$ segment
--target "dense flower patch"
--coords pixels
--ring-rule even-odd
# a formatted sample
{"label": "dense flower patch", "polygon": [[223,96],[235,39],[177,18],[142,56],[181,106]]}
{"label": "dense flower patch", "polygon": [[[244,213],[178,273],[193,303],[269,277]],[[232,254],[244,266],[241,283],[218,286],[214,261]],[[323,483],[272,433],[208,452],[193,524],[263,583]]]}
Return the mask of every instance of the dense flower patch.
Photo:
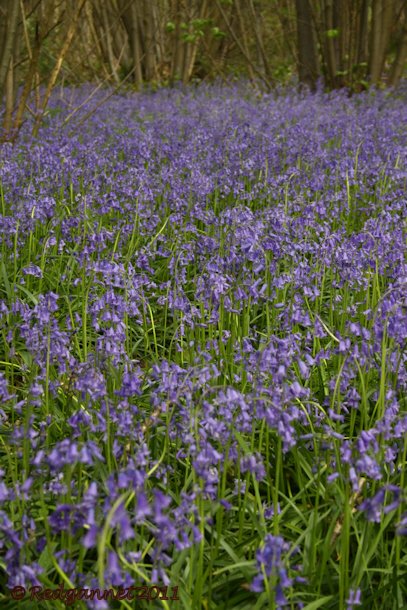
{"label": "dense flower patch", "polygon": [[[28,122],[16,146],[5,144],[0,149],[1,218],[0,319],[0,580],[3,608],[34,607],[9,599],[12,587],[120,588],[138,585],[178,587],[179,600],[137,601],[90,600],[78,602],[77,608],[257,609],[264,608],[401,608],[407,599],[406,521],[407,379],[406,138],[407,109],[405,95],[376,92],[349,97],[344,93],[260,95],[241,85],[115,96],[90,113],[97,96],[85,104],[87,90],[63,91],[53,99],[48,119],[37,141],[31,141]],[[62,601],[41,601],[42,608],[63,608]]]}

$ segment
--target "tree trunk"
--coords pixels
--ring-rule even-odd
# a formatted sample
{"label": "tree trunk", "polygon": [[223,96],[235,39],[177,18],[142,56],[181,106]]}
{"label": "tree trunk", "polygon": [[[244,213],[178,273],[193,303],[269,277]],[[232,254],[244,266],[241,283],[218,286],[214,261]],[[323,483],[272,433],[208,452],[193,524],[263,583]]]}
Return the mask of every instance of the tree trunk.
{"label": "tree trunk", "polygon": [[253,67],[253,63],[251,59],[250,54],[247,36],[247,30],[246,25],[247,21],[243,18],[242,9],[240,5],[240,0],[235,0],[236,14],[238,19],[240,34],[241,43],[244,53],[244,54],[247,59],[247,67],[250,79],[254,81],[255,77]]}
{"label": "tree trunk", "polygon": [[0,9],[5,25],[5,37],[2,45],[0,42],[1,53],[0,58],[0,101],[2,99],[7,78],[10,67],[10,62],[13,61],[13,50],[15,46],[15,42],[18,32],[19,4],[18,0],[2,0],[0,4]]}
{"label": "tree trunk", "polygon": [[297,30],[298,58],[298,69],[300,82],[308,86],[311,90],[315,90],[317,81],[319,74],[319,64],[315,41],[315,37],[314,26],[312,20],[312,14],[308,0],[296,0]]}
{"label": "tree trunk", "polygon": [[6,138],[8,137],[11,131],[13,113],[14,103],[14,63],[12,58],[10,62],[5,85],[5,113],[3,123],[3,132]]}
{"label": "tree trunk", "polygon": [[[93,4],[87,3],[85,6],[85,11],[87,24],[89,33],[90,43],[91,47],[93,46],[96,50],[97,55],[100,59],[105,57],[105,51],[103,45],[103,34],[98,36],[97,29],[97,25],[94,18],[96,12],[95,7],[95,2],[91,3]],[[102,68],[105,73],[106,79],[108,76],[107,69],[102,61]],[[99,20],[100,22],[100,15]]]}
{"label": "tree trunk", "polygon": [[254,7],[253,0],[248,0],[249,7],[253,20],[254,31],[256,40],[256,45],[259,65],[261,66],[267,78],[271,80],[271,72],[270,70],[266,52],[265,51],[264,42],[262,33],[261,22],[259,16]]}
{"label": "tree trunk", "polygon": [[117,64],[116,59],[114,55],[113,49],[111,29],[112,27],[109,22],[109,20],[106,8],[106,0],[102,0],[101,5],[101,15],[103,24],[104,34],[106,41],[106,48],[108,61],[111,73],[113,76],[115,82],[119,84],[120,80],[117,71]]}
{"label": "tree trunk", "polygon": [[87,0],[79,0],[73,17],[69,24],[64,40],[58,55],[56,63],[51,72],[48,83],[42,103],[41,113],[37,117],[33,130],[33,137],[37,136],[41,121],[49,101],[50,96],[58,78],[63,62],[74,37],[82,10]]}
{"label": "tree trunk", "polygon": [[[14,137],[22,127],[24,112],[27,100],[32,88],[33,81],[36,77],[39,82],[38,68],[40,54],[41,44],[38,25],[37,23],[35,43],[33,48],[29,65],[25,78],[24,86],[20,96],[14,120],[13,133]],[[38,115],[40,114],[39,83],[37,81],[36,94],[36,111]]]}
{"label": "tree trunk", "polygon": [[335,20],[338,25],[339,34],[338,37],[338,70],[339,74],[337,74],[339,86],[346,86],[350,84],[350,77],[351,79],[349,59],[351,52],[350,27],[350,11],[349,0],[341,0],[335,3],[336,11],[336,16]]}
{"label": "tree trunk", "polygon": [[129,43],[131,50],[132,62],[132,66],[134,74],[134,82],[137,89],[141,89],[143,84],[142,67],[142,62],[140,35],[138,16],[136,0],[121,0],[120,5],[120,9],[122,20],[128,36]]}
{"label": "tree trunk", "polygon": [[175,41],[173,48],[172,56],[171,77],[171,84],[174,84],[175,81],[182,78],[184,60],[185,46],[181,38],[181,22],[182,8],[183,8],[181,0],[176,0],[175,5],[173,5],[173,9],[175,17],[175,29],[174,33]]}
{"label": "tree trunk", "polygon": [[372,11],[372,26],[369,65],[369,71],[370,79],[373,84],[377,84],[380,82],[385,61],[387,48],[393,24],[393,20],[395,7],[393,0],[373,0]]}
{"label": "tree trunk", "polygon": [[356,63],[359,65],[367,62],[368,56],[368,39],[369,24],[368,26],[369,10],[370,0],[362,0],[362,7],[360,13],[358,32],[358,43],[357,56]]}
{"label": "tree trunk", "polygon": [[397,86],[403,74],[407,58],[407,8],[406,3],[404,3],[403,10],[404,21],[402,30],[398,42],[396,56],[390,71],[389,84],[392,86]]}
{"label": "tree trunk", "polygon": [[258,69],[256,65],[253,62],[250,56],[233,28],[231,19],[229,19],[225,12],[224,8],[219,0],[215,0],[216,5],[229,32],[233,40],[245,59],[247,63],[247,67],[249,74],[256,74],[263,82],[266,86],[269,91],[271,88],[271,84],[267,78],[262,71]]}
{"label": "tree trunk", "polygon": [[145,42],[144,52],[145,58],[145,75],[147,82],[150,82],[156,78],[155,36],[154,27],[154,17],[153,12],[155,0],[144,0],[143,9],[144,20]]}
{"label": "tree trunk", "polygon": [[373,84],[377,84],[379,82],[381,73],[381,49],[382,27],[383,0],[373,0],[372,7],[372,19],[371,32],[369,56],[369,73],[370,79]]}

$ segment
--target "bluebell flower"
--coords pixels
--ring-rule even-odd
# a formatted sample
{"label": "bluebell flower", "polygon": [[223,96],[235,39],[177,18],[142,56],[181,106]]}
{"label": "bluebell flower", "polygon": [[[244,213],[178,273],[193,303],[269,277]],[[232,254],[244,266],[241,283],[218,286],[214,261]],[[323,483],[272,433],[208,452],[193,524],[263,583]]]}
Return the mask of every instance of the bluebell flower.
{"label": "bluebell flower", "polygon": [[361,592],[360,588],[356,589],[357,590],[352,589],[350,590],[348,599],[346,600],[347,606],[347,610],[353,610],[356,606],[360,606],[362,605],[361,596]]}

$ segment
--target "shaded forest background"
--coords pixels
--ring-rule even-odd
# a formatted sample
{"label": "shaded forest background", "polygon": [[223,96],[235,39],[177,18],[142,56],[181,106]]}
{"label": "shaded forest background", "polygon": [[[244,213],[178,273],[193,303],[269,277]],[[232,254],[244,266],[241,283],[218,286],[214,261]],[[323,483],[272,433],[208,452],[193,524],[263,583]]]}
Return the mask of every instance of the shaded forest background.
{"label": "shaded forest background", "polygon": [[346,87],[351,91],[359,91],[370,86],[397,86],[405,71],[407,55],[407,0],[0,0],[0,86],[2,139],[13,139],[28,112],[35,117],[35,131],[39,127],[53,89],[58,82],[74,85],[84,82],[94,82],[96,87],[113,84],[116,90],[127,85],[139,90],[145,87],[172,86],[179,82],[188,83],[219,78],[247,77],[268,91],[280,83],[296,81],[314,89],[320,80],[327,89]]}

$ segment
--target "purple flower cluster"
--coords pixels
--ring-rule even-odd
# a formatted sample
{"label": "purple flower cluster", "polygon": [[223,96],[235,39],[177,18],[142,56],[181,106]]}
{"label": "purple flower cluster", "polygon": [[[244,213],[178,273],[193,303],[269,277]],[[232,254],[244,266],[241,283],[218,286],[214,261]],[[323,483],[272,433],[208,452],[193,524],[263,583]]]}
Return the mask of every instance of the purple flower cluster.
{"label": "purple flower cluster", "polygon": [[[277,607],[285,607],[307,585],[289,557],[306,519],[297,517],[317,504],[327,511],[319,527],[326,534],[333,520],[341,520],[343,497],[351,498],[350,512],[371,529],[385,522],[386,544],[403,545],[407,527],[405,488],[407,364],[407,284],[405,100],[381,91],[357,95],[288,92],[255,96],[238,84],[112,97],[98,107],[98,94],[85,104],[88,88],[55,93],[50,108],[59,109],[33,142],[28,118],[14,147],[3,143],[0,150],[0,432],[4,441],[0,454],[0,546],[9,586],[35,584],[42,578],[54,578],[43,557],[53,555],[70,580],[96,587],[102,573],[106,585],[127,586],[141,572],[147,581],[169,584],[172,569],[189,584],[208,556],[215,574],[223,574],[222,563],[236,562],[230,547],[248,537],[250,570],[241,572],[241,583],[253,578],[246,604],[273,585]],[[330,564],[340,548],[322,551],[322,542],[311,556]],[[260,499],[271,535],[256,527]],[[348,608],[361,604],[362,591],[346,591]],[[316,571],[305,561],[310,589]],[[328,582],[338,583],[335,569]],[[63,121],[76,106],[72,121]]]}
{"label": "purple flower cluster", "polygon": [[[259,573],[253,581],[251,587],[253,591],[260,592],[264,590],[265,586],[265,579],[270,579],[268,586],[274,587],[277,608],[284,608],[288,602],[284,592],[284,590],[292,587],[295,582],[303,582],[306,580],[301,576],[289,576],[289,571],[287,565],[287,556],[289,556],[290,546],[282,537],[268,534],[264,541],[264,546],[256,552],[256,559]],[[292,571],[298,571],[298,566],[293,566]]]}

